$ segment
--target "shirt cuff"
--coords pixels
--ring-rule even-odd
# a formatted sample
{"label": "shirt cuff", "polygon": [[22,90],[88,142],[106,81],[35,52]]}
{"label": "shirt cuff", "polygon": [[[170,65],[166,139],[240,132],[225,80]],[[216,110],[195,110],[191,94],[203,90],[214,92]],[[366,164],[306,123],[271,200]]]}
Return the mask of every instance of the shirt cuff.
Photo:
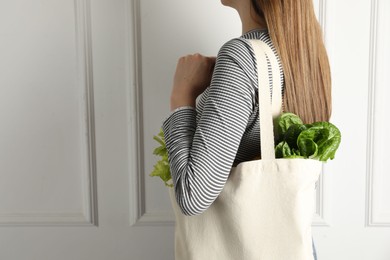
{"label": "shirt cuff", "polygon": [[183,106],[179,107],[170,112],[170,114],[166,117],[165,118],[163,121],[165,122],[169,118],[178,111],[185,109],[190,109],[195,111],[196,113],[196,108],[192,106]]}
{"label": "shirt cuff", "polygon": [[[173,169],[178,165],[177,159],[178,156],[182,158],[187,153],[188,153],[191,147],[193,138],[196,128],[196,121],[197,111],[192,107],[181,107],[172,111],[169,117],[164,120],[162,124],[162,129],[168,154],[168,159],[171,171],[171,175],[174,185],[176,185],[177,177],[175,172]],[[176,158],[175,160],[172,159]]]}

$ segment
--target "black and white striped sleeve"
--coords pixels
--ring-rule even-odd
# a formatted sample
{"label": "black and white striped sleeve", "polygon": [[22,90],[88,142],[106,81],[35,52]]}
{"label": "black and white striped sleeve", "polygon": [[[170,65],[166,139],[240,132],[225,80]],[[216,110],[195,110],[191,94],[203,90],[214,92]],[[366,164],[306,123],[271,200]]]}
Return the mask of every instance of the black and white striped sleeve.
{"label": "black and white striped sleeve", "polygon": [[223,188],[231,169],[244,132],[253,108],[253,89],[252,82],[245,71],[239,57],[250,57],[249,50],[241,41],[234,39],[223,45],[218,53],[209,91],[203,110],[197,123],[196,120],[197,111],[188,106],[172,112],[164,121],[162,126],[168,153],[168,158],[177,201],[182,213],[189,216],[201,214],[213,203]]}

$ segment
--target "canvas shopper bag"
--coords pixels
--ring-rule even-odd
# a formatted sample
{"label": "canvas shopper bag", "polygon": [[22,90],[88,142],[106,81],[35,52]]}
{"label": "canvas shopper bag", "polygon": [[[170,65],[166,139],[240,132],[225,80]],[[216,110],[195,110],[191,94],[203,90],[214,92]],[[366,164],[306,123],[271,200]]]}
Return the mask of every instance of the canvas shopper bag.
{"label": "canvas shopper bag", "polygon": [[[311,224],[315,208],[315,183],[318,179],[322,168],[322,162],[311,159],[275,159],[274,144],[273,119],[281,113],[281,87],[279,67],[275,55],[268,45],[259,40],[250,40],[256,55],[259,79],[260,128],[261,136],[261,151],[262,159],[243,162],[232,168],[224,188],[216,199],[208,209],[200,215],[192,216],[187,216],[182,213],[176,201],[173,188],[169,188],[169,194],[176,219],[175,234],[175,260],[313,260]],[[271,61],[274,88],[273,92],[272,111],[271,104],[269,78],[266,54]]]}

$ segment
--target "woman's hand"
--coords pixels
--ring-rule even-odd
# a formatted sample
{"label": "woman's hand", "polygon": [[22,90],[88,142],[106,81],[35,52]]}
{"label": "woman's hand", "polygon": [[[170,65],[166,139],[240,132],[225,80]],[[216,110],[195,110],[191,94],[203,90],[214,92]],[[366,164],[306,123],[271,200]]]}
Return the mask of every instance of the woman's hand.
{"label": "woman's hand", "polygon": [[171,95],[171,110],[181,106],[191,106],[195,107],[195,100],[210,84],[215,64],[216,57],[207,57],[202,55],[198,54],[184,56],[179,59],[177,65],[175,74],[173,87]]}

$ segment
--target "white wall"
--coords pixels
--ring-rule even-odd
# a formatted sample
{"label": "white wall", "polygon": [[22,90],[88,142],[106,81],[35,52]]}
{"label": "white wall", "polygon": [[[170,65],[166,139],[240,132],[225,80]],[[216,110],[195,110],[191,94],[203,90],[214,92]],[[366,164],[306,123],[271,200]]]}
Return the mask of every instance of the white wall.
{"label": "white wall", "polygon": [[[169,99],[173,75],[178,57],[197,52],[214,56],[223,43],[241,34],[241,26],[236,12],[217,1],[149,0],[34,0],[0,0],[0,259],[95,259],[146,259],[173,259],[173,215],[166,188],[159,179],[148,177],[157,158],[151,154],[156,144],[152,138],[169,112]],[[390,142],[386,135],[390,132],[389,115],[390,27],[390,2],[386,0],[315,0],[316,11],[323,26],[332,69],[333,93],[333,114],[331,119],[342,131],[342,142],[335,159],[325,165],[317,190],[317,212],[313,219],[313,233],[319,260],[353,259],[360,260],[390,260],[390,220],[390,176],[385,167]]]}

